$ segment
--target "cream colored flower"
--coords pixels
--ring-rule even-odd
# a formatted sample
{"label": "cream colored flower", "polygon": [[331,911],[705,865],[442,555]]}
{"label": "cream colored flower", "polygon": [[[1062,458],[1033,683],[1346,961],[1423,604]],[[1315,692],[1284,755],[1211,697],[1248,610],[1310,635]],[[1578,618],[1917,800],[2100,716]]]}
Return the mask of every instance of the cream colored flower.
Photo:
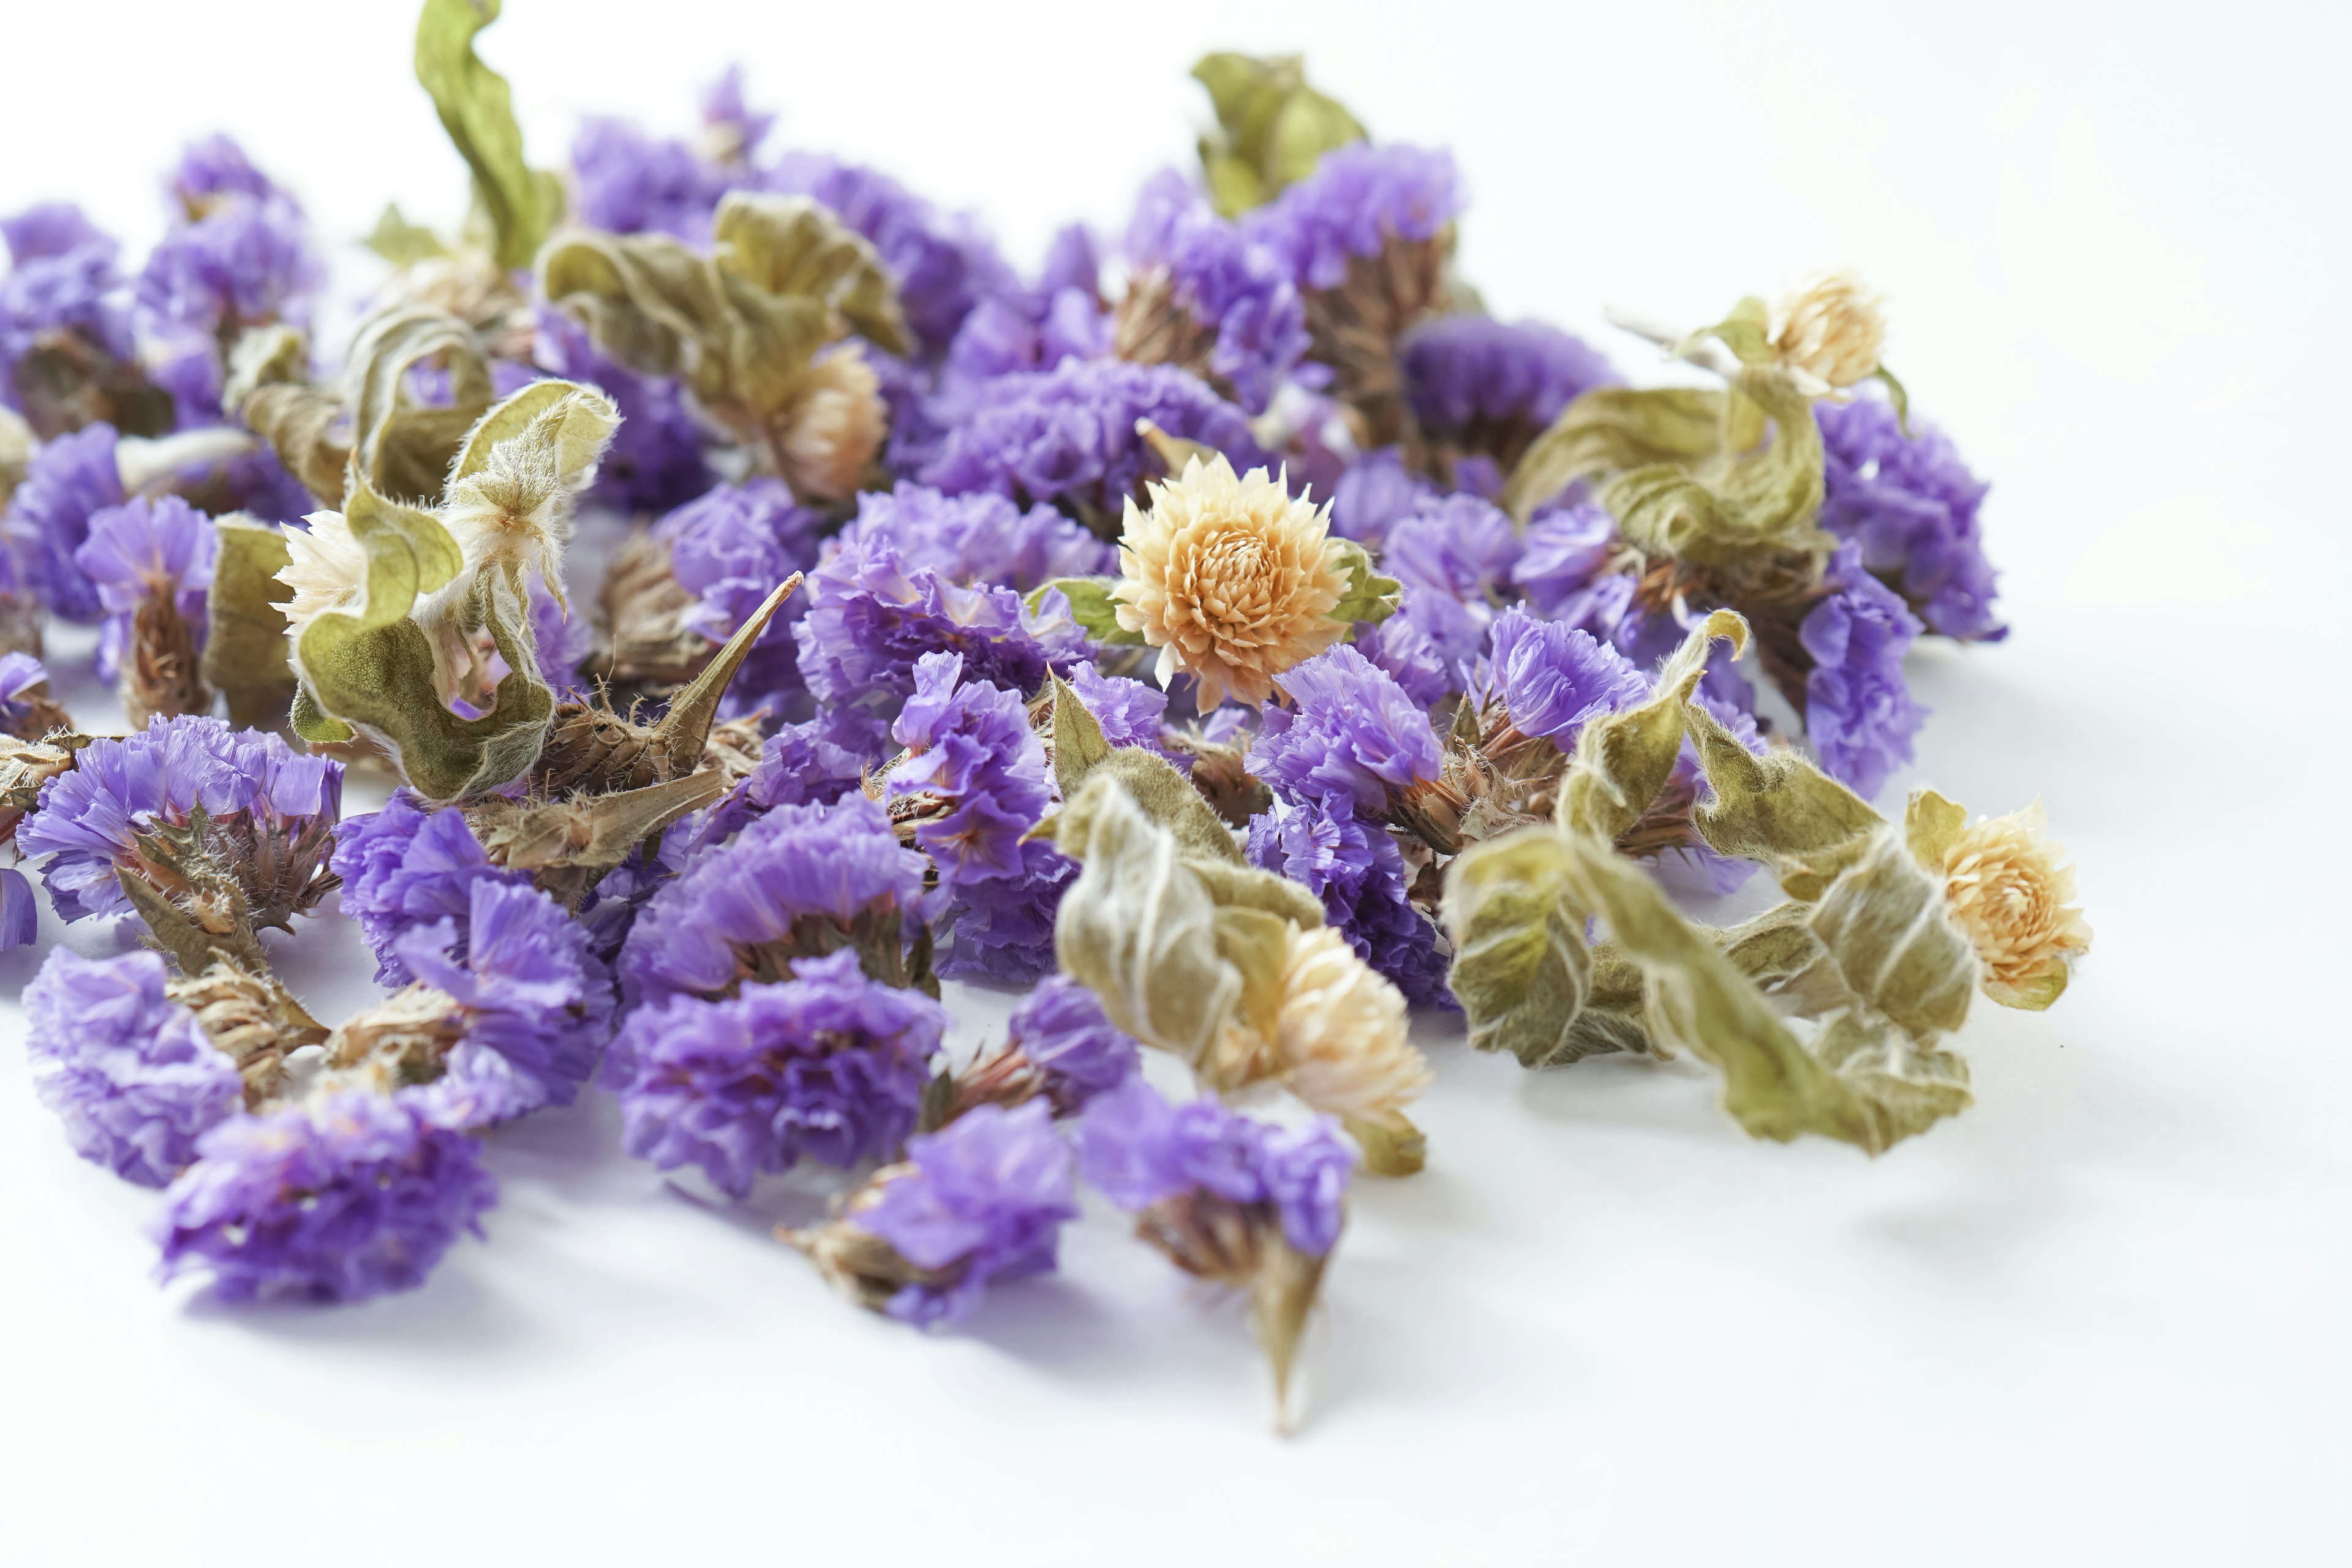
{"label": "cream colored flower", "polygon": [[887,408],[881,394],[878,375],[865,356],[862,343],[844,343],[812,364],[777,421],[775,458],[782,476],[798,498],[807,500],[843,500],[854,494],[881,447],[887,424]]}
{"label": "cream colored flower", "polygon": [[1395,986],[1367,965],[1336,928],[1289,926],[1283,957],[1282,994],[1273,1040],[1281,1075],[1299,1100],[1318,1110],[1378,1123],[1391,1123],[1432,1079],[1427,1062],[1407,1039],[1408,1018],[1405,1001]]}
{"label": "cream colored flower", "polygon": [[[561,600],[563,550],[571,536],[577,494],[593,483],[601,456],[621,421],[617,407],[599,391],[575,386],[539,410],[517,433],[494,441],[478,466],[451,481],[437,517],[461,551],[465,569],[456,593],[470,592],[468,578],[493,572],[518,582],[536,569]],[[496,429],[512,401],[490,411],[467,447]]]}
{"label": "cream colored flower", "polygon": [[1198,709],[1205,713],[1231,695],[1256,706],[1273,695],[1273,677],[1339,642],[1348,628],[1328,614],[1343,598],[1350,580],[1339,559],[1341,542],[1329,537],[1327,510],[1290,497],[1283,484],[1260,468],[1239,479],[1222,454],[1204,463],[1194,458],[1176,479],[1150,486],[1148,511],[1127,500],[1120,550],[1122,581],[1112,590],[1119,625],[1161,650],[1155,675],[1164,687],[1181,671],[1199,679]]}
{"label": "cream colored flower", "polygon": [[1772,343],[1811,395],[1856,385],[1879,369],[1885,331],[1882,298],[1870,291],[1856,274],[1848,270],[1816,277],[1785,297],[1772,315]]}
{"label": "cream colored flower", "polygon": [[363,605],[366,596],[367,556],[340,511],[322,511],[307,516],[308,531],[288,527],[283,533],[290,562],[275,577],[293,590],[292,598],[283,606],[290,636],[296,636],[319,615],[327,611],[352,612]]}
{"label": "cream colored flower", "polygon": [[2074,868],[2064,864],[2064,848],[2045,836],[2045,813],[2039,801],[2021,812],[1980,821],[1959,835],[1945,850],[1942,868],[1948,907],[1954,921],[1971,942],[1983,966],[1985,994],[2005,1005],[2044,1008],[2065,988],[2068,963],[2089,948],[2093,934],[2080,910],[2069,903],[2075,895]]}

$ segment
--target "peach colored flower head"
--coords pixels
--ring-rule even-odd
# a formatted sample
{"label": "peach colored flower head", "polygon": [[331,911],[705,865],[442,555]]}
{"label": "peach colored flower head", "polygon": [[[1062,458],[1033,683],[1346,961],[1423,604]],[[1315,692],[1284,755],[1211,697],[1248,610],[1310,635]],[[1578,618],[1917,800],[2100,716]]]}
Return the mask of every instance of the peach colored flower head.
{"label": "peach colored flower head", "polygon": [[795,496],[805,500],[836,500],[854,495],[882,445],[887,424],[887,408],[881,393],[878,374],[865,356],[861,343],[843,343],[813,363],[777,422],[776,464]]}
{"label": "peach colored flower head", "polygon": [[1948,908],[1955,923],[1972,943],[1984,970],[1984,991],[1994,1000],[2011,1006],[2044,1007],[2063,990],[2070,962],[2088,950],[2093,934],[2080,910],[2069,902],[2075,895],[2074,871],[2062,847],[2046,837],[2044,810],[2038,801],[2021,812],[1981,821],[1961,832],[1945,849],[1942,868]]}
{"label": "peach colored flower head", "polygon": [[1113,591],[1119,625],[1161,650],[1155,675],[1164,687],[1181,671],[1199,679],[1198,708],[1204,713],[1231,696],[1260,706],[1273,695],[1272,677],[1339,642],[1349,628],[1329,616],[1349,586],[1339,542],[1329,537],[1327,510],[1290,497],[1284,484],[1261,468],[1240,479],[1219,454],[1205,463],[1194,457],[1177,479],[1151,485],[1148,510],[1128,500],[1120,544],[1121,580]]}
{"label": "peach colored flower head", "polygon": [[1784,298],[1773,315],[1773,345],[1810,394],[1816,395],[1857,384],[1878,371],[1885,332],[1883,300],[1868,289],[1858,276],[1848,269],[1814,278]]}
{"label": "peach colored flower head", "polygon": [[1424,1058],[1409,1043],[1407,1005],[1396,987],[1364,963],[1340,931],[1327,925],[1307,929],[1291,926],[1284,947],[1282,995],[1273,1041],[1281,1073],[1297,1098],[1316,1110],[1375,1122],[1388,1123],[1427,1085],[1433,1074]]}

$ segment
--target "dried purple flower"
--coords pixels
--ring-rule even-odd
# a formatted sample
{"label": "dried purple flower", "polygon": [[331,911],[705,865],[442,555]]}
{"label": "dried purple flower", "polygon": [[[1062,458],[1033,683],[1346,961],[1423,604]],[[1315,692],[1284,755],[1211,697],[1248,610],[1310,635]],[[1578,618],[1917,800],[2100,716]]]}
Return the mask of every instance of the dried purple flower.
{"label": "dried purple flower", "polygon": [[1376,818],[1387,814],[1393,802],[1438,779],[1442,765],[1441,748],[1427,714],[1391,679],[1352,647],[1342,645],[1286,670],[1276,682],[1294,706],[1268,708],[1247,758],[1249,769],[1268,784],[1299,796],[1348,795],[1360,815]]}
{"label": "dried purple flower", "polygon": [[[664,517],[654,532],[668,548],[673,579],[697,601],[682,616],[685,625],[714,644],[722,644],[760,609],[772,591],[790,575],[816,566],[822,514],[798,504],[781,479],[756,478],[740,485],[719,485]],[[722,710],[731,716],[762,708],[788,714],[805,705],[793,628],[806,610],[808,596],[797,593],[773,616],[728,689]]]}
{"label": "dried purple flower", "polygon": [[1381,571],[1396,578],[1407,590],[1403,608],[1447,662],[1466,667],[1483,650],[1486,632],[1523,550],[1519,535],[1507,514],[1473,495],[1454,495],[1431,503],[1391,526],[1381,555]]}
{"label": "dried purple flower", "polygon": [[1249,214],[1243,223],[1246,233],[1275,249],[1302,289],[1330,290],[1346,283],[1350,259],[1377,258],[1391,238],[1417,243],[1435,238],[1458,215],[1462,204],[1458,174],[1449,153],[1399,144],[1377,146],[1359,142],[1325,153],[1310,176],[1288,186],[1271,203]]}
{"label": "dried purple flower", "polygon": [[980,680],[963,681],[961,655],[934,652],[915,665],[916,688],[896,721],[892,735],[907,751],[886,775],[884,798],[894,822],[912,825],[913,841],[930,856],[942,886],[953,888],[1019,875],[1021,840],[1036,824],[1052,796],[1042,741],[1030,726],[1022,696]]}
{"label": "dried purple flower", "polygon": [[1851,541],[1841,547],[1825,577],[1833,590],[1806,615],[1799,636],[1814,666],[1806,679],[1805,729],[1824,771],[1866,797],[1873,795],[1895,770],[1913,758],[1911,740],[1927,713],[1911,699],[1902,668],[1903,657],[1923,628],[1902,600],[1864,569],[1860,545]]}
{"label": "dried purple flower", "polygon": [[1996,574],[1985,555],[1977,515],[1989,487],[1968,469],[1948,437],[1933,426],[1917,425],[1906,438],[1895,409],[1882,398],[1859,398],[1848,404],[1823,402],[1815,406],[1824,442],[1825,492],[1821,526],[1859,545],[1863,565],[1895,587],[1930,630],[1966,640],[1995,640],[2006,634],[1995,615]]}
{"label": "dried purple flower", "polygon": [[1454,314],[1424,322],[1407,334],[1397,348],[1408,401],[1423,434],[1452,455],[1481,454],[1507,469],[1574,399],[1594,387],[1616,384],[1619,378],[1604,357],[1580,340],[1540,321],[1505,323],[1485,315]]}
{"label": "dried purple flower", "polygon": [[144,951],[90,960],[62,947],[54,949],[23,994],[27,1018],[27,1046],[37,1096],[63,1122],[76,1152],[134,1183],[161,1187],[194,1160],[201,1134],[244,1108],[244,1083],[231,1058],[215,1047],[192,1011],[167,995],[167,972],[161,955]]}
{"label": "dried purple flower", "polygon": [[219,543],[212,520],[173,495],[152,500],[142,496],[91,514],[88,539],[75,552],[74,563],[95,587],[109,616],[100,640],[98,664],[101,678],[121,679],[130,725],[142,728],[150,719],[205,711],[212,698],[197,666],[207,631],[207,599]]}
{"label": "dried purple flower", "polygon": [[1377,551],[1381,548],[1391,526],[1437,500],[1438,492],[1425,479],[1407,468],[1398,449],[1390,447],[1366,454],[1343,472],[1333,489],[1330,511],[1332,531]]}
{"label": "dried purple flower", "polygon": [[163,1279],[205,1272],[222,1300],[283,1299],[349,1303],[419,1286],[462,1233],[480,1234],[479,1216],[496,1203],[496,1187],[471,1137],[435,1125],[418,1108],[415,1090],[391,1097],[352,1090],[309,1106],[234,1117],[209,1131],[197,1144],[201,1158],[172,1184],[159,1228]]}
{"label": "dried purple flower", "polygon": [[1343,793],[1301,798],[1279,795],[1249,826],[1247,851],[1252,863],[1303,884],[1322,901],[1328,917],[1369,966],[1396,984],[1410,1004],[1447,1008],[1454,1005],[1446,984],[1447,961],[1437,951],[1435,928],[1408,900],[1408,879],[1402,854],[1387,828],[1357,816],[1351,797]]}
{"label": "dried purple flower", "polygon": [[1562,616],[1609,564],[1618,542],[1615,520],[1604,508],[1591,502],[1539,510],[1531,520],[1522,538],[1522,549],[1510,572],[1511,584],[1524,595],[1532,612],[1547,618],[1580,619],[1574,615]]}
{"label": "dried purple flower", "polygon": [[1517,735],[1549,741],[1564,753],[1573,751],[1578,732],[1591,719],[1647,700],[1651,683],[1618,650],[1579,628],[1533,618],[1516,605],[1495,621],[1492,637],[1490,703],[1499,703]]}
{"label": "dried purple flower", "polygon": [[797,961],[785,982],[744,984],[737,995],[713,1000],[674,994],[630,1013],[610,1057],[604,1080],[622,1104],[625,1148],[667,1171],[692,1163],[726,1193],[741,1198],[759,1173],[785,1171],[803,1155],[843,1168],[890,1155],[915,1125],[928,1069],[947,1025],[944,1009],[923,994],[868,980],[851,952]]}
{"label": "dried purple flower", "polygon": [[[408,791],[396,791],[381,810],[347,818],[336,826],[332,868],[342,879],[341,910],[355,919],[378,963],[377,982],[400,986],[415,978],[400,954],[401,939],[414,930],[446,920],[469,921],[477,883],[529,886],[530,873],[494,866],[460,810],[425,810]],[[462,929],[455,939],[463,952],[466,936]]]}
{"label": "dried purple flower", "polygon": [[[45,203],[0,220],[0,235],[6,240],[13,266],[0,279],[0,403],[23,411],[37,434],[51,439],[89,421],[73,416],[73,397],[63,405],[48,405],[34,384],[43,376],[32,362],[46,354],[70,362],[75,375],[94,377],[100,400],[120,388],[112,384],[134,357],[130,315],[116,268],[118,243],[90,224],[77,205]],[[169,427],[167,411],[149,434]]]}
{"label": "dried purple flower", "polygon": [[51,612],[66,619],[89,624],[100,621],[106,612],[97,589],[75,563],[75,553],[88,539],[90,518],[100,510],[120,505],[126,500],[116,459],[117,433],[102,422],[47,442],[35,452],[25,477],[9,501],[5,521],[6,541],[26,563],[39,597]]}
{"label": "dried purple flower", "polygon": [[0,731],[22,740],[37,740],[54,730],[71,727],[70,716],[48,695],[48,672],[40,659],[25,651],[0,652]]}
{"label": "dried purple flower", "polygon": [[1244,237],[1239,226],[1215,211],[1202,190],[1174,171],[1164,171],[1145,184],[1125,237],[1132,274],[1118,316],[1116,345],[1119,357],[1137,363],[1177,363],[1229,391],[1251,413],[1263,413],[1277,386],[1309,347],[1302,304],[1284,265],[1269,249]]}

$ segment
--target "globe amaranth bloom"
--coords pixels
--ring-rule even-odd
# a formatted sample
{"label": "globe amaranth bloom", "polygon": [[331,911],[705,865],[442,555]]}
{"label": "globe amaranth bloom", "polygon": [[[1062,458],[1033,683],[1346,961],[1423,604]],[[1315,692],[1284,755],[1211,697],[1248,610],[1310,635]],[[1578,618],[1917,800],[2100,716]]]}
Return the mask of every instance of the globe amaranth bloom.
{"label": "globe amaranth bloom", "polygon": [[1426,711],[1412,701],[1397,683],[1352,647],[1343,645],[1286,671],[1278,682],[1291,707],[1269,706],[1247,757],[1249,770],[1276,788],[1304,798],[1337,794],[1349,797],[1360,815],[1375,819],[1386,814],[1395,801],[1440,778],[1443,753]]}
{"label": "globe amaranth bloom", "polygon": [[[100,641],[98,665],[102,679],[114,679],[137,643],[147,642],[134,666],[172,660],[182,683],[194,693],[203,692],[194,663],[205,637],[207,600],[217,551],[217,533],[212,520],[176,496],[142,497],[91,514],[88,537],[74,553],[75,564],[96,589],[108,616]],[[133,712],[133,724],[143,724],[146,713]],[[168,679],[171,671],[150,671],[157,679]]]}
{"label": "globe amaranth bloom", "polygon": [[1116,347],[1120,358],[1141,363],[1176,363],[1228,390],[1244,409],[1259,414],[1309,346],[1301,300],[1280,259],[1213,209],[1203,192],[1175,171],[1162,171],[1141,192],[1125,237],[1132,274],[1117,325]]}
{"label": "globe amaranth bloom", "polygon": [[1536,619],[1516,605],[1498,617],[1493,626],[1488,703],[1500,703],[1517,735],[1549,741],[1563,752],[1572,752],[1581,728],[1593,718],[1642,703],[1650,697],[1650,683],[1626,657],[1580,628]]}
{"label": "globe amaranth bloom", "polygon": [[264,1299],[353,1302],[420,1286],[462,1233],[480,1234],[479,1216],[496,1203],[496,1188],[473,1138],[436,1124],[420,1109],[415,1089],[389,1096],[356,1089],[257,1115],[236,1115],[211,1129],[196,1144],[200,1158],[170,1185],[158,1230],[163,1279],[208,1274],[215,1295],[229,1302]]}
{"label": "globe amaranth bloom", "polygon": [[[233,729],[216,719],[192,716],[152,721],[146,729],[121,739],[98,739],[81,751],[75,767],[44,784],[35,810],[16,832],[24,854],[51,856],[41,874],[59,916],[68,921],[126,911],[130,907],[115,879],[118,868],[144,877],[167,897],[205,898],[214,883],[234,884],[255,924],[285,926],[291,914],[307,911],[336,884],[326,865],[340,809],[343,766],[328,759],[294,753],[278,735]],[[202,813],[202,831],[178,833]]]}
{"label": "globe amaranth bloom", "polygon": [[76,1152],[131,1181],[160,1188],[195,1159],[198,1138],[244,1107],[244,1083],[236,1065],[209,1037],[192,1011],[167,994],[167,969],[160,954],[144,951],[90,960],[61,947],[54,949],[24,993],[27,1046],[37,1094],[62,1121]]}
{"label": "globe amaranth bloom", "polygon": [[928,914],[925,858],[901,846],[882,809],[860,795],[848,795],[830,805],[780,805],[744,827],[735,837],[697,852],[683,872],[659,889],[635,922],[620,958],[625,990],[633,1005],[650,1005],[679,993],[707,998],[732,995],[744,982],[782,980],[793,961],[850,947],[887,978],[906,981],[902,945],[920,933]]}
{"label": "globe amaranth bloom", "polygon": [[1078,1166],[1085,1180],[1113,1203],[1131,1212],[1153,1210],[1202,1194],[1222,1200],[1262,1224],[1270,1219],[1291,1248],[1312,1257],[1329,1253],[1343,1226],[1345,1195],[1357,1152],[1328,1117],[1290,1129],[1241,1116],[1211,1096],[1173,1106],[1139,1075],[1096,1099],[1078,1121]]}
{"label": "globe amaranth bloom", "polygon": [[1607,360],[1589,344],[1556,328],[1536,321],[1505,323],[1480,314],[1454,314],[1423,322],[1408,333],[1398,348],[1407,400],[1424,436],[1454,452],[1483,454],[1507,469],[1574,399],[1592,388],[1619,381]]}
{"label": "globe amaranth bloom", "polygon": [[1435,927],[1409,901],[1407,872],[1400,851],[1386,827],[1358,817],[1352,796],[1343,793],[1302,797],[1282,793],[1249,824],[1247,851],[1252,863],[1304,885],[1322,901],[1328,919],[1373,970],[1393,983],[1410,1004],[1447,1008],[1454,1006],[1447,984],[1447,961],[1437,950]]}
{"label": "globe amaranth bloom", "polygon": [[1899,597],[1864,569],[1859,546],[1850,541],[1840,548],[1824,579],[1832,589],[1804,616],[1799,640],[1814,665],[1806,678],[1805,731],[1824,771],[1867,798],[1874,794],[1895,770],[1912,760],[1912,738],[1927,714],[1910,696],[1902,668],[1904,656],[1923,627]]}
{"label": "globe amaranth bloom", "polygon": [[1097,571],[1106,561],[1106,548],[1049,509],[1018,510],[999,496],[946,496],[925,487],[902,483],[896,490],[861,496],[858,516],[827,548],[804,588],[809,605],[795,627],[802,677],[826,721],[828,737],[847,748],[879,754],[897,708],[914,690],[916,661],[929,652],[959,652],[968,675],[1026,694],[1042,686],[1048,668],[1066,668],[1089,648],[1058,590],[1048,590],[1032,610],[1019,593],[1053,576]]}
{"label": "globe amaranth bloom", "polygon": [[1972,475],[1944,432],[1916,421],[1907,437],[1896,411],[1885,399],[1860,398],[1845,404],[1823,402],[1815,406],[1824,442],[1825,491],[1820,523],[1829,531],[1859,546],[1863,565],[1897,589],[1929,630],[1966,640],[1993,640],[2006,635],[1995,614],[1996,574],[1984,552],[1978,515],[1989,486]]}
{"label": "globe amaranth bloom", "polygon": [[1208,447],[1245,468],[1270,463],[1253,438],[1245,414],[1191,374],[1171,365],[1139,365],[1118,362],[1066,360],[1051,370],[1002,376],[987,383],[978,405],[950,433],[920,478],[950,493],[989,490],[1025,503],[1047,502],[1106,528],[1120,516],[1125,501],[1141,496],[1143,482],[1163,472],[1160,458],[1136,431],[1139,420],[1148,421],[1168,436]]}
{"label": "globe amaranth bloom", "polygon": [[919,992],[877,983],[861,973],[856,953],[844,952],[794,962],[788,981],[746,984],[736,995],[712,1000],[674,994],[629,1013],[609,1060],[604,1080],[620,1100],[627,1152],[667,1171],[694,1164],[728,1194],[744,1197],[757,1174],[785,1171],[803,1155],[840,1167],[892,1155],[916,1122],[930,1061],[947,1025],[944,1008]]}
{"label": "globe amaranth bloom", "polygon": [[98,511],[122,504],[126,498],[116,458],[117,432],[100,422],[45,443],[36,451],[9,503],[5,520],[7,542],[25,563],[39,599],[53,614],[85,625],[100,621],[107,614],[99,592],[74,560],[89,535],[90,520]]}
{"label": "globe amaranth bloom", "polygon": [[864,1306],[920,1327],[961,1321],[974,1310],[990,1282],[1046,1272],[1055,1267],[1060,1225],[1076,1215],[1070,1150],[1053,1129],[1045,1104],[1034,1102],[1010,1110],[993,1104],[975,1108],[940,1131],[909,1139],[907,1161],[881,1171],[845,1205],[841,1217],[821,1227],[788,1234],[842,1294]]}

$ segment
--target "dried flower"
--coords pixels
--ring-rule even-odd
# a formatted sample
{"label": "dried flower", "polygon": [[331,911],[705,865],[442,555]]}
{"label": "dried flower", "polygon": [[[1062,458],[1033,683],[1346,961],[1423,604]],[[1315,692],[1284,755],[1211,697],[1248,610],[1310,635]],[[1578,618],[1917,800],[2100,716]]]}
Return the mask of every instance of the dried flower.
{"label": "dried flower", "polygon": [[783,478],[796,495],[817,501],[845,500],[856,493],[880,450],[889,417],[880,394],[880,382],[861,344],[854,341],[839,345],[815,360],[797,385],[791,402],[777,415],[779,436],[774,447]]}
{"label": "dried flower", "polygon": [[2021,811],[1977,822],[1944,848],[1940,868],[1948,911],[1974,947],[1983,969],[1985,993],[2005,1005],[2045,1006],[2064,988],[2069,964],[2089,948],[2093,933],[2081,910],[2070,902],[2075,895],[2074,867],[2064,863],[2064,848],[2045,836],[2046,817],[2040,801]]}
{"label": "dried flower", "polygon": [[1771,343],[1811,396],[1853,386],[1877,373],[1885,331],[1883,298],[1867,289],[1856,273],[1845,269],[1812,278],[1785,297],[1773,313],[1770,332]]}
{"label": "dried flower", "polygon": [[1912,416],[1907,433],[1895,405],[1884,398],[1858,398],[1849,404],[1821,403],[1814,411],[1823,437],[1825,493],[1820,524],[1833,536],[1858,543],[1864,565],[1898,590],[1931,631],[1968,640],[1995,641],[2006,634],[1995,615],[1996,574],[1984,551],[1978,516],[1989,486],[1972,475],[1944,432]]}
{"label": "dried flower", "polygon": [[1307,929],[1288,927],[1281,967],[1281,997],[1273,1040],[1284,1080],[1301,1101],[1351,1121],[1389,1127],[1401,1121],[1402,1108],[1425,1088],[1433,1076],[1427,1062],[1407,1039],[1408,1016],[1403,996],[1393,984],[1368,966],[1339,931],[1328,925]]}
{"label": "dried flower", "polygon": [[1445,984],[1446,961],[1437,952],[1435,927],[1409,901],[1406,868],[1395,840],[1384,826],[1358,817],[1351,795],[1337,794],[1306,797],[1278,796],[1249,824],[1248,853],[1253,863],[1304,885],[1319,898],[1333,928],[1346,937],[1360,958],[1396,985],[1410,1004],[1450,1008],[1454,1005]]}
{"label": "dried flower", "polygon": [[278,579],[292,590],[292,597],[282,605],[290,637],[319,615],[329,611],[351,613],[365,603],[369,559],[340,511],[310,513],[304,527],[289,527],[284,532],[290,563],[278,574]]}
{"label": "dried flower", "polygon": [[49,695],[47,670],[39,658],[22,651],[0,652],[0,731],[23,741],[37,741],[54,731],[72,729],[71,716]]}
{"label": "dried flower", "polygon": [[1093,992],[1066,975],[1050,973],[1015,1008],[1007,1021],[1007,1037],[999,1047],[980,1056],[954,1077],[951,1099],[940,1121],[947,1123],[980,1105],[1018,1106],[1042,1095],[1049,1100],[1055,1116],[1074,1115],[1097,1095],[1119,1086],[1139,1068],[1138,1043],[1108,1021]]}
{"label": "dried flower", "polygon": [[1864,568],[1857,545],[1850,542],[1840,548],[1827,573],[1833,590],[1807,614],[1800,628],[1801,646],[1813,664],[1804,681],[1806,732],[1826,772],[1868,798],[1913,754],[1912,740],[1927,714],[1911,697],[1903,671],[1903,658],[1923,628],[1900,598]]}
{"label": "dried flower", "polygon": [[100,673],[120,676],[129,726],[142,729],[151,718],[206,712],[214,695],[202,679],[198,659],[206,633],[208,596],[219,540],[213,521],[175,496],[151,500],[143,496],[91,515],[89,539],[75,552],[76,563],[97,588],[109,616],[100,643]]}
{"label": "dried flower", "polygon": [[1155,674],[1164,688],[1181,672],[1199,680],[1196,706],[1204,713],[1232,696],[1255,706],[1273,695],[1274,677],[1339,642],[1349,627],[1330,616],[1350,585],[1339,543],[1328,535],[1328,510],[1294,498],[1262,468],[1240,479],[1221,454],[1205,464],[1195,457],[1176,479],[1150,485],[1148,511],[1128,501],[1120,546],[1121,581],[1114,591],[1118,624],[1160,650]]}

